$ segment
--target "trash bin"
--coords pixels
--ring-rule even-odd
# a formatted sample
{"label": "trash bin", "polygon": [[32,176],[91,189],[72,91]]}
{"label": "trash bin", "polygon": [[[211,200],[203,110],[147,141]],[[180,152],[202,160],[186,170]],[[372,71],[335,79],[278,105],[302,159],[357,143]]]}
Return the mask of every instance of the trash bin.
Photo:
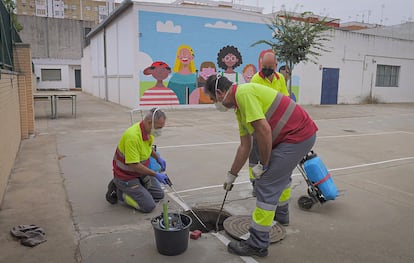
{"label": "trash bin", "polygon": [[178,255],[186,251],[188,246],[189,234],[189,228],[192,223],[192,220],[190,216],[183,214],[169,213],[169,229],[167,230],[164,225],[163,214],[152,219],[151,222],[154,230],[156,245],[157,249],[160,254],[171,256]]}

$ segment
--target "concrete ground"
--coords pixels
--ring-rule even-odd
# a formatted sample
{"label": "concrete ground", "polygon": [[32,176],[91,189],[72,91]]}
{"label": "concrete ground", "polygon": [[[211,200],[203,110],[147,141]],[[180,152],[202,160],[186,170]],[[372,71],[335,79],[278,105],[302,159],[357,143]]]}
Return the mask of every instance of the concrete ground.
{"label": "concrete ground", "polygon": [[[160,205],[151,214],[143,214],[121,205],[111,205],[104,199],[107,183],[112,178],[111,161],[120,135],[130,124],[129,109],[80,93],[78,97],[77,119],[71,115],[70,101],[60,101],[58,119],[49,119],[50,108],[47,102],[36,102],[36,136],[22,142],[0,212],[0,262],[297,262],[414,262],[414,176],[414,104],[309,106],[305,107],[320,128],[315,149],[332,172],[333,178],[342,195],[335,200],[307,211],[300,210],[296,202],[299,196],[306,194],[306,184],[298,172],[294,171],[290,226],[286,227],[287,236],[284,240],[269,247],[269,256],[265,258],[240,257],[227,253],[225,243],[232,239],[224,232],[203,234],[201,239],[188,241],[188,251],[178,256],[164,256],[158,253],[150,220],[161,213]],[[238,143],[237,126],[233,112],[221,113],[211,109],[167,110],[167,123],[162,136],[156,139],[159,151],[167,161],[167,172],[179,194],[188,206],[219,208],[224,196],[222,181],[233,160]],[[251,214],[255,204],[245,166],[228,197],[224,209],[234,215]],[[48,241],[33,248],[24,247],[11,237],[9,230],[17,224],[37,224],[45,229]],[[175,202],[177,196],[166,187],[166,199],[170,201],[170,211],[181,210],[183,204]]]}

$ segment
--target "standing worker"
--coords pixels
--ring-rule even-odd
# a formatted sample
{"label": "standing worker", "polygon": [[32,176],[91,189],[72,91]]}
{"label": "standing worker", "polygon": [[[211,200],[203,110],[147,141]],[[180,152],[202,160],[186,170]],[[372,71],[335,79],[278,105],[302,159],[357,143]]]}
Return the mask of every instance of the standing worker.
{"label": "standing worker", "polygon": [[234,107],[239,127],[240,141],[234,161],[227,175],[223,186],[226,191],[230,191],[239,172],[249,157],[252,147],[252,135],[255,134],[258,152],[257,157],[257,162],[252,168],[252,172],[255,178],[256,207],[252,215],[252,222],[249,230],[250,236],[246,241],[230,242],[228,246],[228,251],[241,256],[249,256],[256,255],[261,257],[268,256],[269,234],[274,217],[279,198],[283,191],[290,182],[292,172],[301,159],[311,150],[315,142],[317,128],[314,122],[304,110],[287,96],[259,84],[253,83],[248,83],[237,86],[226,78],[219,75],[212,75],[207,80],[205,90],[214,102],[217,109],[222,112]]}
{"label": "standing worker", "polygon": [[[255,83],[264,85],[273,89],[283,94],[284,95],[289,96],[286,86],[285,80],[282,74],[275,71],[277,68],[277,60],[275,54],[272,50],[266,50],[260,53],[259,59],[260,71],[255,74],[251,79],[251,83]],[[289,183],[283,191],[280,197],[276,211],[274,219],[281,224],[285,226],[289,226],[289,203],[291,195],[291,184]],[[255,184],[255,178],[252,173],[252,167],[257,164],[257,150],[256,143],[253,143],[253,148],[250,155],[249,160],[249,175],[253,188],[253,196],[255,196],[254,186]]]}
{"label": "standing worker", "polygon": [[165,126],[166,117],[165,113],[157,108],[153,108],[146,115],[142,121],[133,125],[124,132],[119,142],[113,158],[113,171],[114,177],[108,185],[108,191],[106,194],[107,201],[114,205],[119,200],[136,209],[147,214],[155,208],[157,202],[164,198],[164,193],[159,183],[166,184],[168,178],[166,174],[155,171],[149,168],[150,164],[150,157],[154,158],[160,165],[161,171],[165,171],[166,167],[166,162],[152,147],[155,136],[161,135],[161,129]]}

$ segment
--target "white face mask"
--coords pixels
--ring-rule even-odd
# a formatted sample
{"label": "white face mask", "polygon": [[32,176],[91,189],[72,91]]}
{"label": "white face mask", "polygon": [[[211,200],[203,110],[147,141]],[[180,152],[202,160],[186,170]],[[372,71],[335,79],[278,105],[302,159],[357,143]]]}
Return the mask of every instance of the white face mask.
{"label": "white face mask", "polygon": [[154,125],[155,119],[154,121],[155,114],[158,109],[156,109],[153,114],[152,117],[152,121],[151,134],[155,137],[157,137],[161,136],[162,132],[162,128],[155,129]]}
{"label": "white face mask", "polygon": [[[217,110],[221,112],[224,112],[228,111],[228,108],[223,105],[223,102],[226,98],[230,90],[230,88],[226,93],[222,101],[218,101],[214,103]],[[215,89],[216,95],[216,99],[217,97],[217,87],[219,76],[216,81]]]}
{"label": "white face mask", "polygon": [[222,102],[216,102],[215,105],[216,109],[221,112],[225,112],[228,111],[228,108],[225,107]]}
{"label": "white face mask", "polygon": [[152,128],[151,133],[154,137],[158,137],[161,136],[162,132],[162,129],[160,128],[158,129]]}

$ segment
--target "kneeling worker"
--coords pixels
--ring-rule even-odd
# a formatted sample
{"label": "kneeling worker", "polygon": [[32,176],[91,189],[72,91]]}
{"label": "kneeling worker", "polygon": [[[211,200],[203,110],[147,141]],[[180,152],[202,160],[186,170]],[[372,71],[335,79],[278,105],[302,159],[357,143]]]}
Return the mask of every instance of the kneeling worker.
{"label": "kneeling worker", "polygon": [[153,148],[154,136],[159,136],[166,120],[166,116],[164,112],[157,108],[153,108],[144,118],[144,120],[133,125],[124,132],[119,142],[113,158],[113,171],[114,177],[108,185],[108,191],[106,195],[107,201],[114,205],[119,200],[129,205],[142,212],[147,213],[151,212],[155,207],[157,202],[164,198],[164,193],[159,183],[165,184],[168,178],[166,174],[155,171],[149,168],[150,162],[150,157],[154,158],[161,167],[161,171],[165,171],[166,163]]}

